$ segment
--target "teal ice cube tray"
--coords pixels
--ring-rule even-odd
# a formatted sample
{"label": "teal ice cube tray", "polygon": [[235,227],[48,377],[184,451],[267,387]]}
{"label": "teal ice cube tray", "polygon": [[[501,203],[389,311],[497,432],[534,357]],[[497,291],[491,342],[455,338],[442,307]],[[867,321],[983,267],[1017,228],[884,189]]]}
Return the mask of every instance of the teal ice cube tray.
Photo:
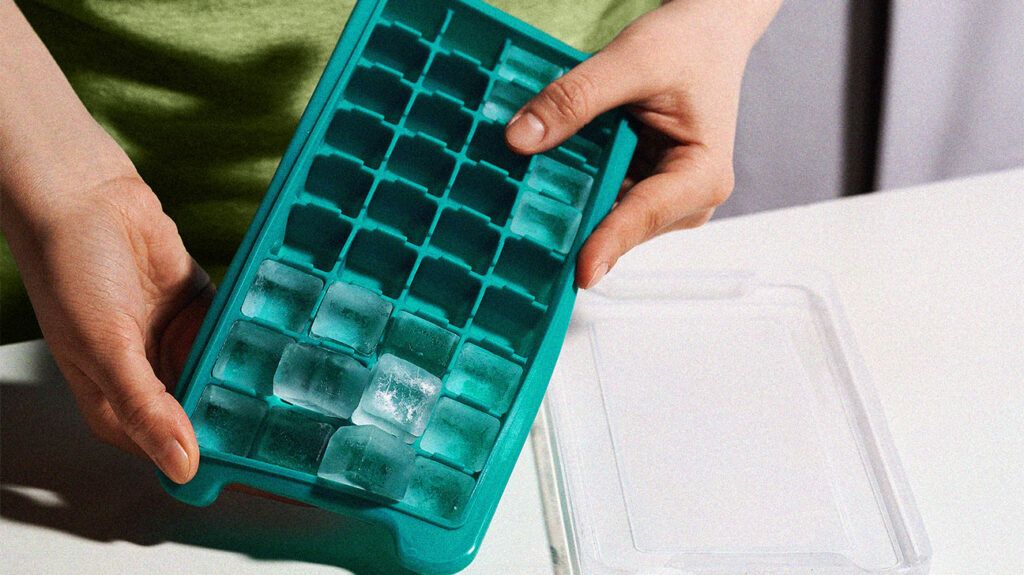
{"label": "teal ice cube tray", "polygon": [[[361,0],[356,6],[196,340],[176,393],[197,432],[203,458],[197,476],[185,486],[161,479],[173,496],[198,506],[212,503],[226,484],[243,484],[366,521],[391,533],[396,562],[417,572],[455,572],[474,557],[540,404],[564,337],[573,305],[575,257],[583,241],[613,205],[637,140],[621,111],[604,114],[555,150],[529,158],[510,152],[503,141],[504,125],[518,108],[546,84],[585,58],[584,54],[490,6],[474,0]],[[337,545],[360,546],[349,537]]]}

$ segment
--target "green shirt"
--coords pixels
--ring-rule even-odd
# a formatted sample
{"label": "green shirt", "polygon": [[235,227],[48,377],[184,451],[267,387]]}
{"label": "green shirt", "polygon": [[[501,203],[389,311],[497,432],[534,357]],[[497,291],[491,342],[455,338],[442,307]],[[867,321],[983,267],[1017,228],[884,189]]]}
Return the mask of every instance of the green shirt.
{"label": "green shirt", "polygon": [[[186,247],[217,281],[222,275],[245,232],[354,3],[349,0],[176,0],[127,0],[23,1],[17,2],[55,58],[86,107],[126,151],[178,226]],[[655,0],[496,0],[491,3],[584,51],[598,50],[630,21],[659,3]],[[7,245],[0,236],[0,337],[4,343],[36,337],[39,333]]]}

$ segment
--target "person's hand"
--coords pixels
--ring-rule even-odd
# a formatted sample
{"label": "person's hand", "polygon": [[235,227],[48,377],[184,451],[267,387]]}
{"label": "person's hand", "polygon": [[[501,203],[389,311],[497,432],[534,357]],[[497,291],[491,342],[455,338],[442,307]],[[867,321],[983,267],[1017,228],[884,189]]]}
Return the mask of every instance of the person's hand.
{"label": "person's hand", "polygon": [[640,142],[615,208],[599,225],[581,249],[577,262],[576,284],[584,289],[594,286],[628,250],[658,234],[703,225],[733,189],[732,153],[742,76],[750,50],[774,15],[780,0],[674,0],[636,20],[602,50],[548,86],[510,119],[505,138],[512,151],[531,155],[555,147],[601,113],[618,106],[626,106],[641,123]]}
{"label": "person's hand", "polygon": [[184,484],[196,474],[200,453],[191,423],[169,391],[177,378],[213,293],[209,278],[186,252],[175,226],[119,146],[92,119],[12,2],[0,0],[0,191],[3,197],[0,221],[51,352],[72,389],[86,422],[97,437],[118,447],[150,457],[171,480]]}
{"label": "person's hand", "polygon": [[108,180],[86,189],[62,195],[70,200],[30,232],[11,239],[21,272],[48,345],[74,393],[79,408],[94,435],[117,447],[149,456],[173,481],[185,482],[195,474],[200,457],[190,421],[170,393],[213,294],[210,280],[187,253],[173,223],[162,211],[158,200],[137,175]]}

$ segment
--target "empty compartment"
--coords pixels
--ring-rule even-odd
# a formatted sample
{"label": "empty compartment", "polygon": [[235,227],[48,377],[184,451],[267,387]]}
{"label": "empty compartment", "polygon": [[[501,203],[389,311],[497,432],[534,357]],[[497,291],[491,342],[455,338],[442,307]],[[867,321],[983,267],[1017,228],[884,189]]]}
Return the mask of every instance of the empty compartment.
{"label": "empty compartment", "polygon": [[359,159],[366,165],[372,168],[379,167],[389,147],[393,135],[393,131],[372,115],[355,109],[341,109],[336,112],[329,125],[325,137],[325,142],[334,148],[347,153]]}
{"label": "empty compartment", "polygon": [[484,103],[481,113],[489,119],[502,124],[506,124],[520,108],[528,102],[537,92],[529,90],[519,85],[501,81],[497,81],[493,86]]}
{"label": "empty compartment", "polygon": [[492,449],[501,424],[495,417],[447,397],[442,397],[437,404],[421,439],[419,445],[422,450],[442,460],[450,463],[468,472],[474,473],[482,469]]}
{"label": "empty compartment", "polygon": [[599,148],[603,148],[610,143],[613,127],[616,121],[613,113],[604,113],[593,120],[578,131],[577,136],[585,139],[594,144]]}
{"label": "empty compartment", "polygon": [[468,271],[448,261],[429,257],[423,259],[410,288],[409,299],[409,306],[447,321],[457,327],[464,326],[481,287],[479,281],[470,276]]}
{"label": "empty compartment", "polygon": [[400,295],[416,261],[416,253],[400,238],[388,233],[378,230],[363,229],[358,232],[346,257],[342,279],[377,291],[393,299]]}
{"label": "empty compartment", "polygon": [[543,330],[544,313],[542,309],[532,304],[530,300],[508,289],[491,287],[487,290],[474,319],[473,330],[484,340],[510,349],[521,356],[528,356],[533,350]]}
{"label": "empty compartment", "polygon": [[196,406],[190,416],[199,446],[204,450],[211,450],[241,456],[247,455],[268,410],[267,404],[261,400],[217,385],[206,385]]}
{"label": "empty compartment", "polygon": [[505,125],[486,122],[481,122],[477,126],[467,152],[471,158],[481,161],[485,161],[504,170],[514,179],[522,179],[530,160],[528,156],[521,156],[511,151],[506,144],[504,135]]}
{"label": "empty compartment", "polygon": [[502,50],[508,31],[493,20],[473,11],[465,10],[454,11],[446,29],[442,33],[440,42],[442,46],[460,51],[465,54],[476,59],[487,69],[493,68]]}
{"label": "empty compartment", "polygon": [[327,271],[332,270],[340,252],[351,233],[351,225],[332,212],[312,205],[299,204],[294,206],[288,216],[283,242],[277,251],[280,256],[290,261],[315,267]]}
{"label": "empty compartment", "polygon": [[453,363],[452,370],[444,384],[446,391],[457,395],[461,400],[480,407],[498,418],[507,412],[519,388],[523,373],[523,367],[472,342],[467,342],[462,347]]}
{"label": "empty compartment", "polygon": [[561,144],[560,148],[579,156],[588,164],[592,166],[599,165],[602,153],[602,149],[592,142],[576,134]]}
{"label": "empty compartment", "polygon": [[441,197],[455,167],[455,158],[445,152],[442,147],[422,137],[402,137],[397,143],[392,155],[388,162],[387,169],[397,175],[423,186],[432,194]]}
{"label": "empty compartment", "polygon": [[562,259],[555,256],[547,249],[525,239],[510,237],[505,241],[494,270],[494,274],[507,282],[520,288],[529,293],[541,303],[548,303],[552,290],[562,270]]}
{"label": "empty compartment", "polygon": [[422,0],[391,0],[385,4],[383,15],[393,21],[402,23],[418,31],[426,40],[433,40],[440,30],[445,20],[446,13],[445,2],[426,2]]}
{"label": "empty compartment", "polygon": [[361,167],[359,163],[351,159],[336,155],[318,155],[312,161],[305,184],[305,190],[309,195],[323,199],[351,217],[357,217],[373,183],[373,175]]}
{"label": "empty compartment", "polygon": [[552,199],[530,191],[525,191],[520,194],[519,200],[512,216],[510,230],[514,233],[531,239],[546,247],[566,254],[571,248],[581,221],[581,211]]}
{"label": "empty compartment", "polygon": [[423,83],[425,87],[431,90],[443,92],[456,98],[464,103],[467,108],[474,109],[478,106],[486,90],[488,82],[487,76],[482,73],[475,64],[464,58],[454,55],[438,53],[434,58],[425,76]]}
{"label": "empty compartment", "polygon": [[380,67],[368,67],[360,66],[355,69],[343,96],[349,101],[376,112],[385,117],[389,122],[397,124],[412,93],[411,88],[401,82],[400,77]]}
{"label": "empty compartment", "polygon": [[370,61],[384,65],[400,73],[406,78],[414,81],[419,77],[429,55],[429,48],[418,40],[416,36],[399,28],[391,26],[377,26],[363,52],[363,58]]}
{"label": "empty compartment", "polygon": [[469,265],[477,273],[484,274],[488,269],[499,242],[500,234],[489,226],[486,220],[473,215],[469,211],[447,209],[442,213],[431,239],[430,245],[450,256]]}
{"label": "empty compartment", "polygon": [[463,516],[475,486],[475,482],[472,477],[443,464],[424,457],[417,457],[403,502],[421,513],[440,519],[456,522]]}
{"label": "empty compartment", "polygon": [[508,81],[515,81],[537,92],[562,75],[564,69],[536,54],[510,43],[506,48],[496,71],[500,77]]}
{"label": "empty compartment", "polygon": [[426,133],[444,142],[447,147],[455,151],[460,151],[465,143],[472,124],[472,118],[454,101],[439,95],[420,94],[415,101],[406,122],[406,127],[410,130]]}
{"label": "empty compartment", "polygon": [[546,195],[578,209],[583,209],[589,198],[594,179],[589,174],[558,161],[546,155],[537,155],[532,164],[525,182],[532,188]]}
{"label": "empty compartment", "polygon": [[301,331],[308,321],[323,286],[321,279],[272,260],[265,260],[260,265],[241,307],[241,312],[248,317],[258,318],[292,331]]}
{"label": "empty compartment", "polygon": [[517,187],[505,179],[504,174],[486,165],[463,163],[456,177],[449,198],[486,216],[496,225],[503,227],[516,200]]}
{"label": "empty compartment", "polygon": [[280,359],[286,346],[294,342],[291,338],[264,327],[245,321],[236,321],[232,326],[222,346],[212,370],[212,377],[258,395],[271,395],[273,391],[273,379]]}
{"label": "empty compartment", "polygon": [[275,465],[311,474],[316,472],[320,456],[334,430],[332,425],[320,421],[316,421],[292,409],[277,407],[271,409],[252,449],[252,458]]}
{"label": "empty compartment", "polygon": [[379,226],[403,236],[411,243],[421,245],[430,228],[437,208],[433,201],[429,200],[424,192],[409,184],[399,180],[382,180],[374,193],[367,211],[367,216]]}

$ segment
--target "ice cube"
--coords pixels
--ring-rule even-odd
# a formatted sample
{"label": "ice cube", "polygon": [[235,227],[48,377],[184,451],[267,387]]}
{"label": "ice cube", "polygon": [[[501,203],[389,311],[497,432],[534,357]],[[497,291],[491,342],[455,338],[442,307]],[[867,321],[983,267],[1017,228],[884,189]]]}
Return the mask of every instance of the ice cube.
{"label": "ice cube", "polygon": [[581,221],[581,212],[569,206],[531,191],[523,191],[520,196],[513,214],[510,229],[513,233],[533,239],[545,246],[566,254],[572,246],[576,233]]}
{"label": "ice cube", "polygon": [[507,411],[518,389],[523,371],[522,367],[471,342],[467,342],[462,348],[454,362],[451,373],[445,382],[446,389],[466,400],[482,407],[493,415],[500,416]]}
{"label": "ice cube", "polygon": [[544,155],[539,155],[535,157],[526,181],[530,187],[550,197],[557,199],[578,209],[582,209],[585,205],[589,196],[593,182],[593,177],[583,172]]}
{"label": "ice cube", "polygon": [[285,347],[295,340],[274,331],[246,321],[235,321],[218,356],[212,371],[214,377],[224,382],[230,383],[259,395],[268,395],[272,393],[274,375],[278,362]]}
{"label": "ice cube", "polygon": [[323,286],[323,280],[272,260],[265,260],[260,266],[242,305],[241,312],[248,317],[259,318],[293,331],[299,331],[304,328],[315,305],[319,293]]}
{"label": "ice cube", "polygon": [[538,92],[551,82],[561,76],[563,72],[562,68],[534,54],[514,45],[509,45],[505,52],[502,63],[497,69],[498,76],[509,81],[517,81]]}
{"label": "ice cube", "polygon": [[352,357],[312,346],[295,343],[286,346],[274,377],[274,394],[287,402],[329,415],[342,418],[349,418],[359,401],[369,379],[369,370]]}
{"label": "ice cube", "polygon": [[516,84],[498,81],[493,86],[481,110],[482,114],[489,119],[503,124],[509,121],[515,113],[533,97],[536,93]]}
{"label": "ice cube", "polygon": [[284,467],[312,474],[316,471],[319,457],[327,441],[334,429],[330,424],[313,420],[291,409],[275,407],[270,412],[262,431],[257,439],[252,451],[253,458]]}
{"label": "ice cube", "polygon": [[321,481],[355,486],[385,498],[396,500],[402,498],[406,491],[412,470],[415,453],[413,448],[394,436],[372,425],[342,426],[331,437],[319,467],[317,474]]}
{"label": "ice cube", "polygon": [[476,483],[473,478],[441,463],[422,457],[417,457],[413,468],[411,480],[403,502],[423,512],[452,521],[458,521],[464,512]]}
{"label": "ice cube", "polygon": [[265,402],[247,395],[217,385],[206,385],[191,416],[198,443],[202,448],[242,456],[247,455],[268,408]]}
{"label": "ice cube", "polygon": [[312,333],[341,343],[363,354],[369,354],[374,351],[387,323],[393,306],[374,292],[362,287],[342,282],[335,282],[328,290],[312,325]]}
{"label": "ice cube", "polygon": [[443,397],[438,402],[433,414],[420,442],[420,448],[427,452],[468,471],[475,472],[481,470],[494,444],[500,425],[499,421],[494,417],[447,397]]}
{"label": "ice cube", "polygon": [[358,425],[371,424],[399,437],[407,443],[411,443],[422,434],[441,389],[441,380],[422,368],[390,354],[382,354],[371,373],[370,381],[351,420]]}
{"label": "ice cube", "polygon": [[382,349],[383,353],[389,353],[413,363],[440,377],[446,370],[450,359],[458,340],[457,335],[426,320],[401,310],[394,316]]}

